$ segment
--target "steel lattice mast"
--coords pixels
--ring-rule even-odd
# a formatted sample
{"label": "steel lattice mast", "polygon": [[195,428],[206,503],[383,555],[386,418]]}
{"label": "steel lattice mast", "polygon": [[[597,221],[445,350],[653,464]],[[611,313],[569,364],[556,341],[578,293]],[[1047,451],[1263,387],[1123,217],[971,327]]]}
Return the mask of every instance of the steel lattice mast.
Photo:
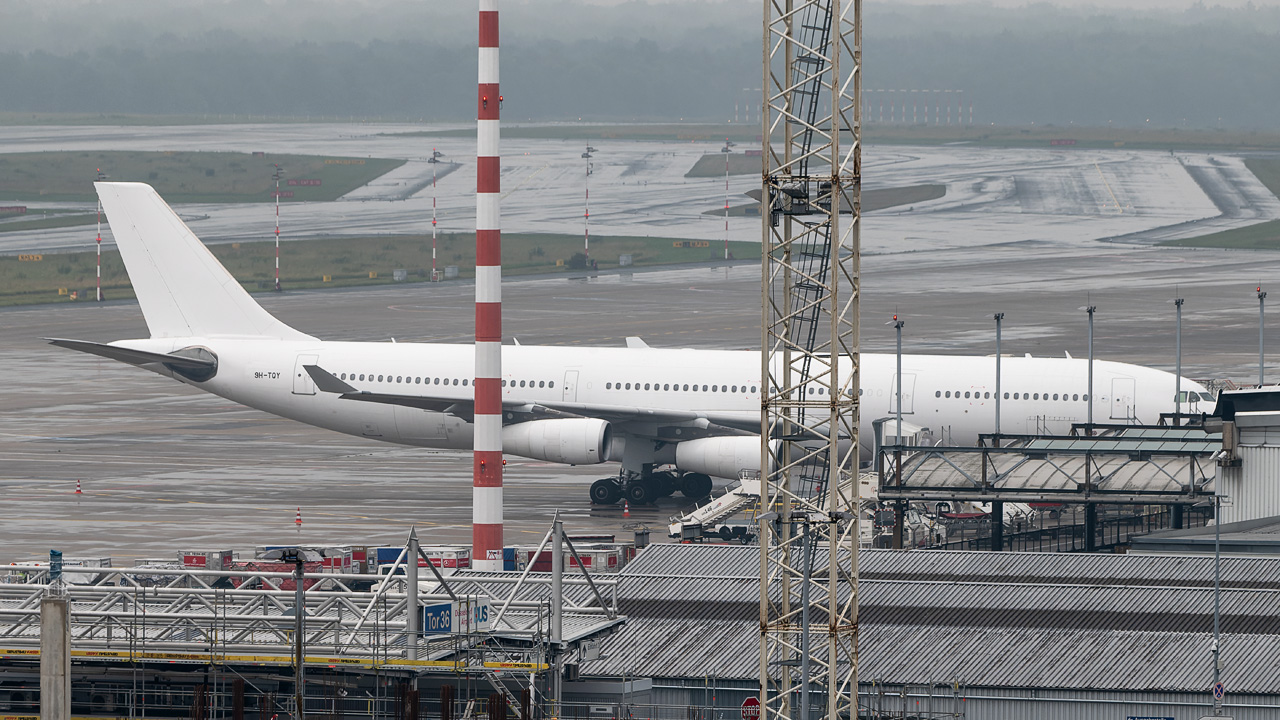
{"label": "steel lattice mast", "polygon": [[857,598],[859,322],[861,123],[861,0],[765,0],[763,41],[762,348],[762,444],[761,581],[760,698],[762,720],[857,718],[858,622]]}

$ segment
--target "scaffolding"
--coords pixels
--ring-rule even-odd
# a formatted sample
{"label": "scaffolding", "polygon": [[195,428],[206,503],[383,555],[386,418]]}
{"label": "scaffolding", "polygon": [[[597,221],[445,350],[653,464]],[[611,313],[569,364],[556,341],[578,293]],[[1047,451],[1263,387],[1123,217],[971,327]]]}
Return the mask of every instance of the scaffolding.
{"label": "scaffolding", "polygon": [[[489,578],[485,594],[469,583],[478,573],[464,571],[445,577],[427,562],[419,581],[407,550],[382,574],[287,573],[245,569],[205,570],[180,567],[72,568],[67,573],[72,661],[77,673],[113,677],[114,704],[134,717],[141,704],[156,697],[156,669],[201,675],[204,680],[176,692],[192,709],[232,702],[232,681],[254,676],[290,683],[289,668],[303,665],[318,677],[306,696],[307,707],[325,705],[325,696],[358,675],[406,680],[426,676],[461,679],[490,690],[516,708],[523,705],[522,693],[547,684],[558,639],[566,649],[608,632],[625,620],[617,615],[616,577],[595,577],[580,571],[559,579],[561,601],[544,591],[557,581],[545,573]],[[48,564],[30,564],[0,569],[0,657],[8,675],[40,661],[40,599],[50,591]],[[301,654],[295,651],[298,577],[302,579],[304,624]],[[292,710],[292,697],[284,692],[269,701],[274,709]],[[543,586],[544,594],[536,599],[519,596],[531,586]],[[553,618],[559,614],[564,636],[553,637]],[[390,698],[374,698],[373,703],[390,704]]]}
{"label": "scaffolding", "polygon": [[762,217],[762,449],[760,650],[761,714],[767,720],[857,717],[857,657],[858,425],[860,221],[861,1],[855,0],[765,0],[763,40]]}

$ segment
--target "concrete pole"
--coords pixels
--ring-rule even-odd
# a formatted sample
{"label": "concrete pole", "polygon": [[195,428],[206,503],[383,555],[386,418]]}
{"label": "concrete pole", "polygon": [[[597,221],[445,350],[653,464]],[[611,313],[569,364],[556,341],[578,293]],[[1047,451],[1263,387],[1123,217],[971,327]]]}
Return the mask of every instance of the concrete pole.
{"label": "concrete pole", "polygon": [[406,553],[406,603],[407,625],[407,660],[419,660],[419,640],[421,632],[421,616],[418,592],[419,588],[418,575],[419,543],[415,528],[411,528]]}
{"label": "concrete pole", "polygon": [[995,370],[995,424],[996,446],[999,446],[999,436],[1001,432],[1001,341],[1002,321],[1004,317],[1004,312],[994,314],[994,318],[996,325],[996,347]]}
{"label": "concrete pole", "polygon": [[[70,662],[69,599],[63,594],[51,594],[41,599],[40,678],[41,720],[69,720],[71,699]],[[52,587],[62,588],[61,582],[56,582]]]}
{"label": "concrete pole", "polygon": [[564,570],[563,565],[563,524],[557,516],[553,523],[553,535],[551,547],[552,559],[551,618],[551,643],[553,655],[552,682],[552,706],[551,717],[556,718],[560,716],[562,696],[563,670],[563,657],[561,645],[563,640],[562,622],[563,618],[563,590],[562,586]]}

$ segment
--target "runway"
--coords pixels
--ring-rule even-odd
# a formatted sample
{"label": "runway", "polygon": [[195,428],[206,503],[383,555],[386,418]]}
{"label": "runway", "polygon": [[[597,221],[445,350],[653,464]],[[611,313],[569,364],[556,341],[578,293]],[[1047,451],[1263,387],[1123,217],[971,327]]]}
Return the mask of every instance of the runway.
{"label": "runway", "polygon": [[[1142,244],[1203,234],[1280,217],[1280,203],[1234,155],[1086,148],[987,148],[959,144],[928,147],[868,146],[864,151],[865,184],[868,189],[943,182],[948,193],[938,200],[866,214],[862,247],[867,254],[894,254],[1034,241],[1081,249],[1102,238]],[[466,232],[474,229],[474,137],[411,137],[403,134],[425,129],[416,125],[289,124],[161,127],[0,127],[0,153],[41,151],[142,150],[255,151],[406,159],[406,165],[332,203],[285,203],[281,217],[283,239],[430,232],[432,165],[425,161],[436,148],[459,167],[440,180],[435,191],[441,232]],[[724,207],[725,178],[687,178],[683,176],[704,153],[719,154],[721,141],[670,141],[594,140],[593,171],[588,181],[582,141],[507,139],[502,144],[503,228],[509,232],[581,233],[588,182],[592,234],[724,240],[724,218],[703,213]],[[186,204],[176,208],[206,242],[266,240],[273,236],[274,208],[265,203],[233,205]],[[90,248],[94,236],[81,227],[0,234],[0,253],[45,252]],[[729,238],[736,241],[760,242],[758,218],[730,218]],[[730,202],[735,205],[748,203],[744,193],[760,186],[757,175],[730,177]],[[0,202],[91,210],[93,205],[39,203],[39,198],[5,197]]]}
{"label": "runway", "polygon": [[[0,309],[0,375],[8,380],[0,410],[0,522],[6,532],[2,562],[39,557],[56,547],[70,556],[165,557],[180,549],[242,548],[283,543],[365,544],[399,542],[414,525],[429,543],[469,543],[471,483],[469,454],[403,448],[335,434],[249,410],[139,369],[47,346],[40,337],[67,337],[103,341],[147,335],[140,311],[131,300],[101,304],[69,304]],[[1005,311],[1004,352],[1085,356],[1085,315],[1076,307],[1097,304],[1097,356],[1173,369],[1174,290],[1187,299],[1184,315],[1184,375],[1249,382],[1256,377],[1257,309],[1253,279],[1280,273],[1280,257],[1272,253],[1201,251],[1099,245],[1088,255],[1051,242],[866,257],[863,264],[862,347],[865,352],[893,351],[893,330],[884,324],[895,311],[905,319],[906,352],[956,354],[993,352],[993,312]],[[631,334],[663,347],[754,348],[759,346],[759,267],[742,263],[584,277],[526,277],[504,283],[505,336],[526,344],[619,345]],[[328,340],[470,342],[474,288],[467,282],[366,289],[291,292],[257,297],[283,321]],[[585,497],[590,480],[616,472],[615,466],[576,467],[553,466],[512,457],[506,471],[507,543],[536,543],[558,509],[572,532],[609,532],[626,538],[639,523],[660,530],[684,502],[678,495],[623,517],[621,508],[592,508]],[[887,414],[887,408],[862,407],[864,421]],[[293,526],[296,508],[302,507],[303,529]],[[1269,339],[1268,355],[1275,358],[1279,344]]]}

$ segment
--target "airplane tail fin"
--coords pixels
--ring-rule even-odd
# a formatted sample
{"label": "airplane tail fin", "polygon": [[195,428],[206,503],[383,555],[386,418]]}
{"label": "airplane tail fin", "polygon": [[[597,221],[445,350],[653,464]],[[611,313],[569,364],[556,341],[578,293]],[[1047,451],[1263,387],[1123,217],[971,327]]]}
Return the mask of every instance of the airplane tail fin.
{"label": "airplane tail fin", "polygon": [[149,184],[123,182],[97,182],[95,186],[152,337],[252,336],[285,339],[308,339],[312,338],[282,323],[259,306]]}

